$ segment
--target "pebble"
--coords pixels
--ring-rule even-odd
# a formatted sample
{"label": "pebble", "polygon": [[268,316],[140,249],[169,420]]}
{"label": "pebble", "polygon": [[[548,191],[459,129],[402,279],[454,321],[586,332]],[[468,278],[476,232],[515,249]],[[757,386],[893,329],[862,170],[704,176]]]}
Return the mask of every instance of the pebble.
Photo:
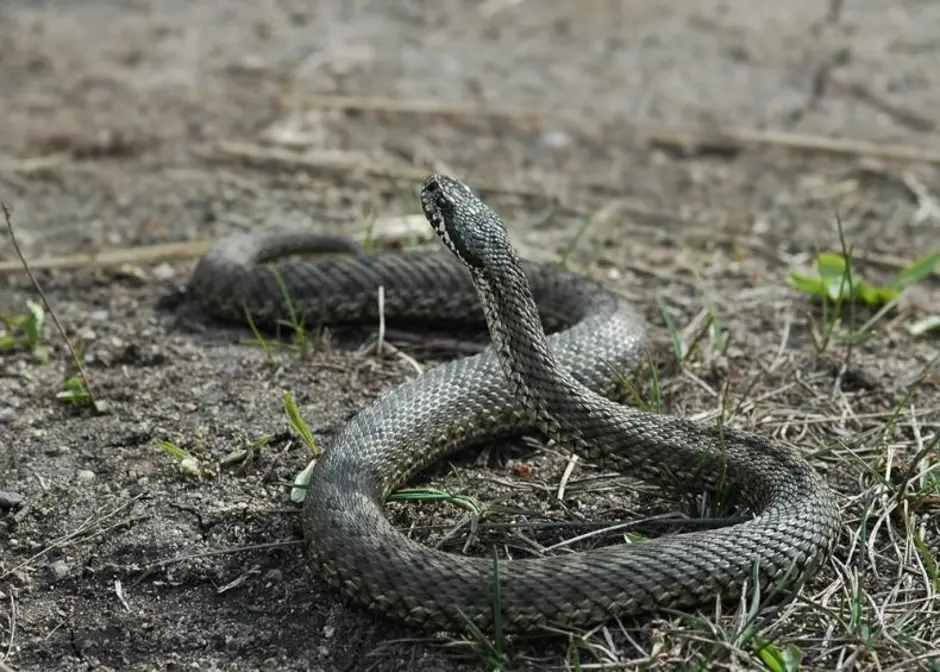
{"label": "pebble", "polygon": [[162,263],[154,268],[152,271],[152,275],[159,280],[167,280],[173,278],[176,274],[174,267],[167,263]]}
{"label": "pebble", "polygon": [[24,501],[24,497],[20,494],[16,492],[0,490],[0,510],[16,508],[20,506]]}
{"label": "pebble", "polygon": [[564,131],[555,129],[556,130],[549,130],[543,133],[541,139],[542,143],[546,146],[553,149],[563,149],[569,147],[572,143],[572,136],[568,133]]}
{"label": "pebble", "polygon": [[9,407],[4,408],[0,409],[0,424],[6,424],[12,421],[15,415],[14,409]]}
{"label": "pebble", "polygon": [[49,566],[53,573],[56,580],[64,579],[69,573],[71,568],[70,565],[63,560],[58,560],[51,563]]}
{"label": "pebble", "polygon": [[84,482],[91,482],[96,478],[96,474],[90,470],[79,470],[76,475],[78,480]]}
{"label": "pebble", "polygon": [[79,338],[85,341],[93,341],[97,339],[97,334],[91,329],[87,327],[83,327],[78,330],[77,335]]}

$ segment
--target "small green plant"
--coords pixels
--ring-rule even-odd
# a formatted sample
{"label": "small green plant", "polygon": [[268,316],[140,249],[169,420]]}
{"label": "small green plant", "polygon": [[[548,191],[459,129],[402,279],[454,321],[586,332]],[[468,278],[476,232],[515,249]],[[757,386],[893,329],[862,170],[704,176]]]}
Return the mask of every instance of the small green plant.
{"label": "small green plant", "polygon": [[64,381],[62,389],[56,395],[57,399],[64,402],[81,405],[88,404],[92,402],[91,396],[83,380],[80,376],[71,376]]}
{"label": "small green plant", "polygon": [[687,344],[678,326],[674,315],[663,301],[659,301],[660,311],[670,338],[673,353],[677,362],[681,364],[689,360],[692,355],[696,352],[707,335],[711,334],[713,344],[719,354],[723,354],[727,348],[727,343],[712,302],[705,296],[705,309],[706,318],[704,322],[691,336]]}
{"label": "small green plant", "polygon": [[430,487],[424,488],[402,488],[389,495],[389,501],[420,502],[446,502],[468,511],[477,520],[483,518],[487,512],[486,507],[467,495],[459,494],[454,494],[442,489]]}
{"label": "small green plant", "polygon": [[753,641],[758,656],[766,668],[772,672],[798,672],[803,657],[801,649],[792,644],[788,645],[782,649],[756,634]]}
{"label": "small green plant", "polygon": [[624,399],[641,410],[647,412],[658,414],[662,412],[663,405],[662,390],[652,353],[647,350],[647,361],[651,376],[651,386],[649,397],[645,397],[639,387],[621,371],[608,362],[607,366],[611,371],[618,385],[620,393]]}
{"label": "small green plant", "polygon": [[193,456],[183,448],[172,442],[160,439],[156,439],[156,443],[162,450],[177,460],[177,466],[179,470],[183,475],[191,477],[200,477],[203,473],[199,460]]}
{"label": "small green plant", "polygon": [[929,275],[940,262],[940,250],[922,256],[903,268],[883,285],[873,284],[864,279],[851,266],[849,255],[835,252],[825,252],[818,254],[815,263],[816,275],[809,275],[797,272],[789,272],[788,281],[791,286],[801,292],[834,303],[849,301],[856,301],[877,309],[898,298],[903,290],[919,282]]}
{"label": "small green plant", "polygon": [[268,445],[275,439],[275,435],[267,434],[260,437],[252,442],[248,447],[235,449],[222,458],[219,466],[226,467],[236,465],[246,465],[251,463],[260,453],[262,448]]}
{"label": "small green plant", "polygon": [[[302,358],[308,357],[312,349],[312,344],[310,336],[311,330],[307,329],[304,323],[304,316],[298,314],[287,287],[279,273],[275,270],[275,278],[278,285],[290,319],[278,321],[275,344],[283,349],[291,350],[295,352]],[[247,306],[243,306],[247,322],[254,336],[252,344],[260,346],[265,352],[270,361],[272,355],[272,346],[263,336],[257,326],[251,312]],[[291,336],[290,344],[281,341],[281,327],[289,329]]]}
{"label": "small green plant", "polygon": [[511,662],[506,650],[505,637],[503,631],[501,597],[501,585],[498,554],[494,550],[493,555],[492,588],[491,592],[493,621],[492,626],[492,638],[461,611],[457,610],[463,620],[469,634],[475,642],[476,652],[487,667],[495,672],[504,672],[511,669]]}
{"label": "small green plant", "polygon": [[[929,275],[940,261],[940,249],[915,260],[903,268],[883,285],[874,284],[866,280],[853,268],[851,250],[846,241],[841,221],[837,216],[836,220],[841,252],[824,252],[817,255],[814,265],[817,274],[813,275],[792,271],[788,275],[788,284],[800,292],[821,301],[824,325],[820,329],[811,315],[810,334],[817,352],[824,352],[833,339],[850,344],[867,340],[875,334],[871,328],[878,316],[891,307],[905,289],[915,284]],[[879,313],[859,329],[855,328],[855,309],[860,304],[879,309]],[[851,328],[845,329],[841,327],[843,310],[847,305],[849,309]],[[914,326],[923,333],[931,328],[931,323],[921,323]]]}
{"label": "small green plant", "polygon": [[27,299],[27,312],[23,314],[8,312],[0,312],[0,321],[5,326],[0,333],[0,353],[21,349],[27,350],[41,363],[48,361],[48,350],[41,342],[45,320],[45,312],[41,304]]}
{"label": "small green plant", "polygon": [[570,241],[559,251],[557,263],[562,269],[569,269],[569,258],[589,228],[595,221],[596,217],[590,218],[585,218],[580,225],[576,228],[575,232]]}
{"label": "small green plant", "polygon": [[[15,320],[23,335],[17,340],[16,335],[12,344],[23,344],[44,362],[47,357],[47,351],[40,344],[45,316],[47,311],[70,353],[74,374],[65,381],[64,388],[57,396],[69,402],[92,405],[97,412],[105,412],[107,407],[105,403],[97,401],[91,391],[91,386],[82,366],[82,359],[72,344],[45,295],[20,248],[12,221],[12,210],[7,203],[0,201],[0,205],[14,249],[43,304],[27,301],[29,313],[20,320]],[[7,334],[0,331],[0,340]],[[5,320],[8,328],[11,323]]]}
{"label": "small green plant", "polygon": [[365,234],[362,246],[363,251],[367,253],[371,253],[375,251],[375,225],[378,217],[376,212],[369,203],[363,206],[363,218],[367,223]]}
{"label": "small green plant", "polygon": [[316,464],[316,460],[320,453],[313,433],[302,417],[292,395],[288,392],[284,392],[282,400],[289,425],[293,431],[305,444],[312,458],[304,469],[295,476],[289,498],[296,503],[302,503],[306,496],[306,491],[312,471]]}
{"label": "small green plant", "polygon": [[303,419],[292,395],[287,391],[281,396],[288,422],[291,428],[301,439],[307,447],[312,457],[319,457],[319,452],[315,438],[309,427]]}

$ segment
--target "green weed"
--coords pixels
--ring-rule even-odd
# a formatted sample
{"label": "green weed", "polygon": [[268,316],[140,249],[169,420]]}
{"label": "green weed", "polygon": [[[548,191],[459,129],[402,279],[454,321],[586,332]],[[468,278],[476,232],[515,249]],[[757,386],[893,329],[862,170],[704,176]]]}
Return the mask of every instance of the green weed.
{"label": "green weed", "polygon": [[175,443],[157,438],[156,442],[159,447],[170,456],[176,459],[178,471],[188,477],[201,477],[204,472],[199,460],[193,456],[187,451]]}
{"label": "green weed", "polygon": [[0,353],[23,349],[29,352],[41,363],[46,363],[48,359],[48,350],[41,342],[45,320],[45,312],[41,304],[31,300],[27,300],[27,312],[23,314],[8,312],[0,312],[0,321],[5,326],[0,335]]}
{"label": "green weed", "polygon": [[856,301],[874,308],[878,308],[899,298],[903,290],[925,279],[940,262],[940,249],[914,260],[894,275],[884,284],[874,284],[861,277],[858,272],[852,269],[850,258],[847,254],[835,252],[823,252],[817,255],[814,265],[817,274],[811,275],[791,271],[788,276],[789,284],[802,293],[833,302]]}

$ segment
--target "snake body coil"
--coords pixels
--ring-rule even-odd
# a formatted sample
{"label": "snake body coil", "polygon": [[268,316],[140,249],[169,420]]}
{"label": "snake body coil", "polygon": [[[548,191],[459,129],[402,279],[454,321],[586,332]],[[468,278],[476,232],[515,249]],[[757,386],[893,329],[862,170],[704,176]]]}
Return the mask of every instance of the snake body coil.
{"label": "snake body coil", "polygon": [[412,252],[330,258],[311,263],[282,261],[272,265],[277,274],[258,264],[294,252],[349,248],[333,239],[274,231],[238,236],[220,242],[200,260],[189,288],[207,310],[220,317],[243,321],[246,308],[258,322],[271,324],[286,317],[285,289],[295,313],[307,323],[376,323],[378,286],[385,287],[385,320],[483,326],[484,315],[495,347],[475,356],[441,365],[383,395],[354,417],[319,459],[312,473],[302,515],[306,546],[314,570],[376,610],[431,629],[462,629],[468,618],[483,629],[493,623],[493,560],[452,554],[422,546],[393,527],[382,512],[388,495],[433,462],[466,446],[537,430],[595,463],[652,481],[672,491],[732,493],[755,516],[743,524],[559,556],[505,560],[499,566],[501,622],[506,631],[530,630],[545,625],[581,627],[628,614],[701,605],[719,593],[733,599],[756,577],[764,589],[808,577],[823,562],[837,535],[840,512],[831,491],[811,466],[788,447],[750,433],[642,412],[610,401],[618,385],[616,372],[635,367],[646,353],[644,321],[625,299],[587,278],[554,267],[519,262],[498,216],[461,183],[445,176],[431,176],[421,192],[425,215],[451,254]]}

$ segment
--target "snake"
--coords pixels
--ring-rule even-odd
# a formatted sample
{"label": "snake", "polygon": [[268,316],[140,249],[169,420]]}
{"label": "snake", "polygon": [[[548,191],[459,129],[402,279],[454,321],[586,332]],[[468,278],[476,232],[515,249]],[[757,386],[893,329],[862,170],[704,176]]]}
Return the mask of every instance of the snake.
{"label": "snake", "polygon": [[[488,330],[491,339],[479,353],[441,363],[379,395],[351,418],[319,455],[310,473],[301,513],[305,559],[313,572],[368,609],[433,632],[500,627],[504,633],[594,626],[617,618],[701,607],[716,599],[742,599],[749,586],[767,593],[793,592],[818,571],[833,551],[840,524],[840,507],[826,481],[796,448],[756,432],[659,413],[621,402],[625,372],[635,372],[648,355],[649,343],[645,318],[631,302],[601,281],[555,264],[521,260],[501,217],[457,177],[435,174],[426,179],[419,194],[423,212],[444,250],[365,251],[346,240],[303,230],[268,228],[233,235],[216,242],[197,263],[188,287],[206,312],[215,317],[272,326],[290,319],[308,325],[375,325],[381,315],[388,323]],[[564,553],[505,558],[456,553],[422,544],[391,523],[385,510],[389,496],[430,465],[458,451],[523,434],[537,434],[595,464],[658,485],[666,495],[716,493],[745,513],[742,522]]]}

